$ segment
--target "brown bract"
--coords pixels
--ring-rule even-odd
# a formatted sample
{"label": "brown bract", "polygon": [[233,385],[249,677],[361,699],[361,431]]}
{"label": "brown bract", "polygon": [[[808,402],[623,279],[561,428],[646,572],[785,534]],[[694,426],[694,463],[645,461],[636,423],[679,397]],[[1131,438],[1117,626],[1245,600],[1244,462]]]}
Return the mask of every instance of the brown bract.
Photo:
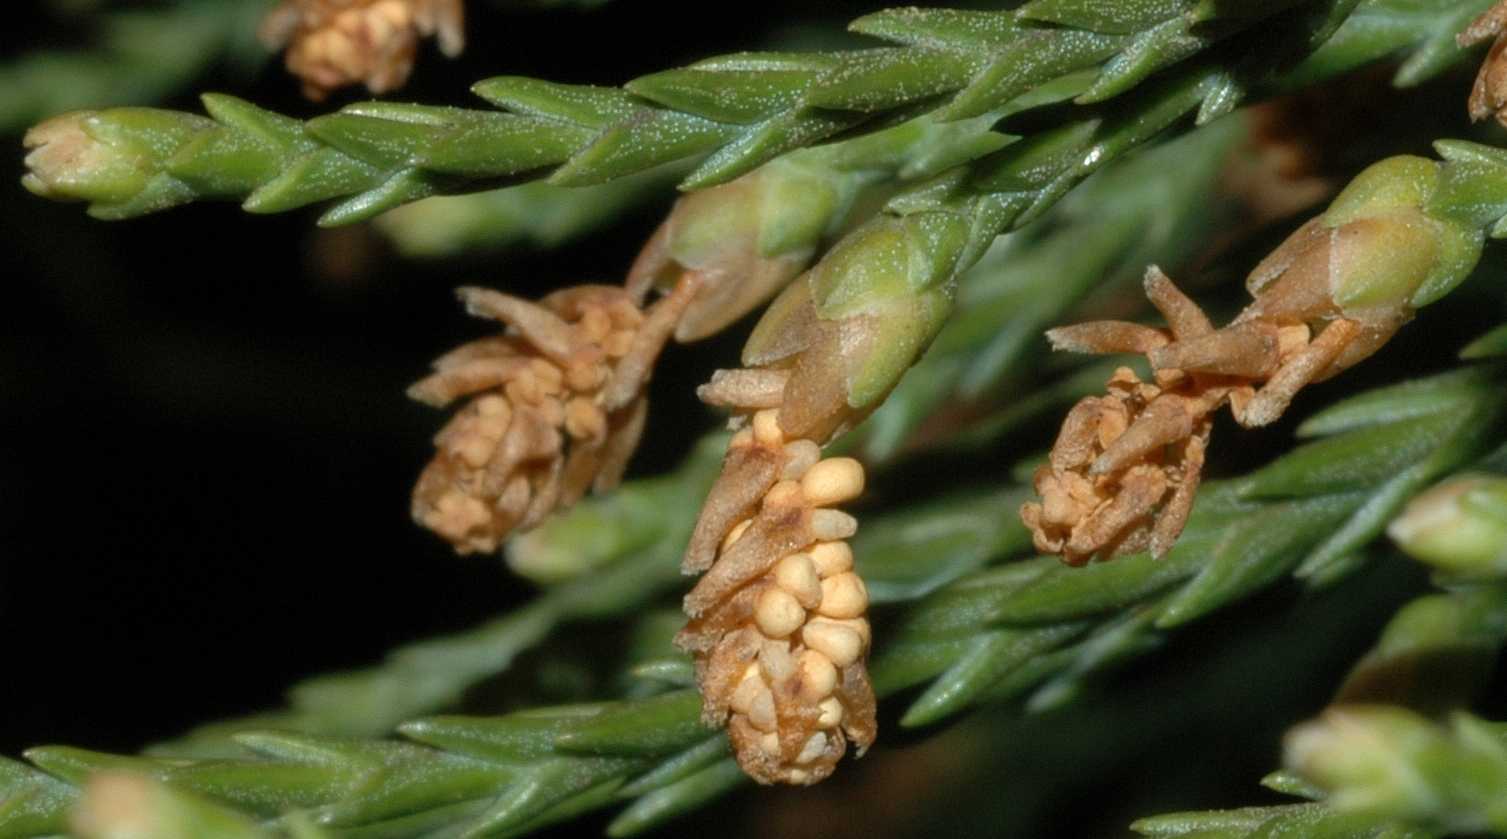
{"label": "brown bract", "polygon": [[464,49],[463,0],[284,0],[264,18],[258,34],[269,49],[287,48],[285,63],[290,72],[302,79],[305,96],[318,102],[338,88],[362,82],[374,95],[394,90],[406,81],[412,69],[420,39],[436,34],[443,54],[454,57]]}
{"label": "brown bract", "polygon": [[[775,409],[754,412],[751,423],[732,439],[727,459],[729,467],[703,514],[697,530],[718,534],[712,557],[706,564],[687,556],[687,571],[706,571],[683,602],[690,619],[676,643],[693,655],[703,699],[703,722],[727,727],[740,767],[759,783],[813,784],[830,775],[851,741],[861,754],[875,740],[876,704],[865,661],[871,640],[866,586],[853,569],[853,553],[846,541],[856,532],[856,520],[831,506],[858,497],[865,479],[861,464],[850,458],[821,459],[818,445],[810,439],[788,437],[780,427]],[[745,475],[736,487],[726,482],[727,475]]]}
{"label": "brown bract", "polygon": [[1468,112],[1475,122],[1494,116],[1507,126],[1507,112],[1503,111],[1507,103],[1507,58],[1503,55],[1507,47],[1507,38],[1502,37],[1507,28],[1507,0],[1497,3],[1473,21],[1456,39],[1461,47],[1467,47],[1490,39],[1494,40],[1479,70],[1468,101]]}
{"label": "brown bract", "polygon": [[1129,368],[1120,368],[1109,381],[1107,396],[1085,398],[1069,413],[1046,465],[1035,471],[1034,486],[1043,501],[1024,504],[1020,516],[1033,533],[1035,545],[1042,553],[1059,555],[1069,565],[1083,565],[1095,557],[1106,558],[1151,549],[1160,556],[1176,540],[1185,522],[1199,482],[1211,424],[1208,398],[1221,395],[1217,389],[1197,392],[1190,376],[1171,389],[1141,381]]}
{"label": "brown bract", "polygon": [[1198,486],[1213,413],[1228,402],[1238,423],[1255,428],[1277,420],[1302,386],[1329,377],[1375,352],[1412,313],[1405,305],[1348,311],[1336,303],[1330,281],[1353,256],[1356,241],[1368,237],[1367,220],[1330,228],[1315,220],[1297,231],[1253,271],[1246,284],[1256,298],[1231,324],[1219,329],[1155,265],[1146,272],[1145,292],[1167,321],[1164,330],[1113,320],[1053,329],[1046,334],[1055,348],[1078,352],[1145,354],[1155,374],[1153,382],[1142,382],[1126,367],[1115,373],[1106,396],[1084,398],[1070,411],[1046,464],[1035,474],[1035,487],[1042,501],[1023,504],[1020,517],[1032,532],[1037,549],[1074,565],[1147,550],[1159,557],[1169,551],[1186,523]]}
{"label": "brown bract", "polygon": [[558,291],[535,303],[486,289],[464,288],[458,292],[472,314],[500,321],[510,327],[505,334],[468,343],[435,361],[435,372],[409,389],[411,398],[439,407],[466,396],[472,399],[435,438],[437,454],[422,474],[413,492],[414,520],[448,540],[459,553],[494,552],[511,530],[532,528],[553,510],[572,504],[588,491],[616,486],[643,431],[648,406],[643,391],[657,357],[697,287],[689,278],[645,312],[625,290],[608,286],[579,286]]}

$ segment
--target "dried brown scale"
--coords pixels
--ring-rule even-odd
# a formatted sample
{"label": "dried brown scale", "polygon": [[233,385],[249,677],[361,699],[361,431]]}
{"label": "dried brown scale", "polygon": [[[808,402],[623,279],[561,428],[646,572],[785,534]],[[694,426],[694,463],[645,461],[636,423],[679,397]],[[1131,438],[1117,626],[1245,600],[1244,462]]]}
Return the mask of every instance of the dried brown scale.
{"label": "dried brown scale", "polygon": [[464,45],[462,0],[284,0],[264,18],[258,34],[271,49],[286,48],[286,68],[302,80],[305,96],[319,102],[336,89],[363,82],[372,93],[380,94],[400,87],[411,73],[420,39],[436,34],[443,53],[452,57],[460,54]]}
{"label": "dried brown scale", "polygon": [[1316,219],[1300,229],[1251,272],[1246,285],[1256,299],[1229,325],[1216,330],[1202,311],[1154,266],[1146,272],[1146,293],[1169,324],[1165,330],[1119,322],[1096,322],[1050,330],[1047,337],[1056,348],[1080,352],[1145,354],[1156,376],[1147,383],[1123,367],[1110,379],[1107,396],[1083,398],[1068,415],[1047,463],[1036,472],[1034,484],[1041,501],[1023,504],[1020,517],[1032,532],[1036,548],[1073,565],[1148,550],[1158,558],[1170,550],[1185,525],[1196,494],[1214,413],[1228,402],[1238,423],[1250,428],[1277,420],[1302,386],[1329,377],[1373,353],[1412,315],[1406,304],[1348,312],[1334,302],[1331,271],[1378,235],[1370,218],[1327,228]]}
{"label": "dried brown scale", "polygon": [[1498,2],[1473,21],[1456,39],[1461,47],[1467,47],[1489,40],[1494,40],[1479,70],[1468,101],[1468,112],[1474,122],[1494,116],[1507,126],[1507,72],[1507,56],[1503,55],[1507,47],[1507,2]]}
{"label": "dried brown scale", "polygon": [[690,621],[676,642],[695,657],[706,724],[727,727],[741,767],[759,783],[813,784],[830,775],[851,741],[862,753],[875,739],[875,702],[864,664],[870,638],[867,589],[853,569],[852,551],[845,541],[856,532],[856,520],[830,506],[855,498],[863,489],[863,468],[852,458],[822,459],[815,441],[785,436],[774,409],[762,409],[731,441],[724,476],[735,476],[745,490],[729,496],[732,487],[714,488],[697,531],[715,535],[714,560],[684,601]]}
{"label": "dried brown scale", "polygon": [[435,372],[408,390],[411,397],[440,408],[464,396],[472,399],[434,438],[438,453],[422,473],[413,493],[413,518],[451,543],[459,553],[494,553],[512,530],[533,528],[554,510],[574,503],[588,491],[615,487],[643,431],[648,407],[643,391],[655,360],[697,287],[691,278],[646,310],[641,310],[623,289],[605,286],[582,286],[562,290],[534,303],[485,289],[465,288],[458,292],[472,314],[507,323],[509,332],[475,341],[444,355],[435,364]]}

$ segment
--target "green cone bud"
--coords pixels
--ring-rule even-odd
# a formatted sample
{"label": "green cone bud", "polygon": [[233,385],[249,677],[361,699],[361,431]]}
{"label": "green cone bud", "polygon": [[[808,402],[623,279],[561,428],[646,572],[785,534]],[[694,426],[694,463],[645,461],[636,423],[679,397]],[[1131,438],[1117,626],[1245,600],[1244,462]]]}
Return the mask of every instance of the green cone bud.
{"label": "green cone bud", "polygon": [[30,151],[25,160],[28,172],[21,180],[26,189],[39,196],[57,200],[124,201],[144,188],[149,177],[131,150],[100,142],[86,129],[95,112],[79,111],[53,118],[34,127],[25,135],[24,144]]}
{"label": "green cone bud", "polygon": [[820,440],[851,426],[878,405],[935,337],[951,308],[952,269],[967,239],[953,217],[938,213],[899,217],[880,215],[847,236],[768,308],[752,333],[742,355],[745,366],[791,369],[779,422],[788,433]]}
{"label": "green cone bud", "polygon": [[1478,580],[1507,578],[1507,478],[1484,475],[1461,475],[1442,482],[1414,499],[1388,528],[1388,534],[1409,555],[1439,570],[1453,579]]}
{"label": "green cone bud", "polygon": [[1466,278],[1479,259],[1485,235],[1478,226],[1430,214],[1430,203],[1440,179],[1441,164],[1421,157],[1398,156],[1375,163],[1355,177],[1332,203],[1321,219],[1324,226],[1337,231],[1329,266],[1330,291],[1335,304],[1348,313],[1418,307],[1441,298]]}
{"label": "green cone bud", "polygon": [[705,286],[676,327],[676,340],[693,341],[714,334],[768,300],[808,267],[823,239],[833,234],[847,216],[864,177],[820,165],[802,166],[799,155],[794,160],[780,159],[730,183],[682,196],[629,275],[630,289],[652,284],[668,290],[687,272],[699,274]]}
{"label": "green cone bud", "polygon": [[1387,702],[1429,712],[1440,712],[1466,706],[1476,699],[1487,685],[1502,641],[1507,637],[1507,590],[1492,585],[1418,598],[1401,609],[1386,626],[1376,644],[1350,671],[1334,701],[1345,704]]}
{"label": "green cone bud", "polygon": [[81,839],[202,839],[209,836],[218,839],[266,839],[269,835],[235,812],[194,798],[146,777],[122,773],[107,773],[95,777],[89,783],[71,818],[72,828]]}
{"label": "green cone bud", "polygon": [[1500,731],[1464,715],[1456,715],[1448,729],[1404,708],[1386,706],[1352,706],[1329,709],[1319,720],[1298,726],[1287,735],[1285,746],[1286,765],[1328,793],[1327,803],[1339,810],[1360,813],[1380,819],[1402,821],[1450,833],[1471,833],[1507,829],[1507,745]]}

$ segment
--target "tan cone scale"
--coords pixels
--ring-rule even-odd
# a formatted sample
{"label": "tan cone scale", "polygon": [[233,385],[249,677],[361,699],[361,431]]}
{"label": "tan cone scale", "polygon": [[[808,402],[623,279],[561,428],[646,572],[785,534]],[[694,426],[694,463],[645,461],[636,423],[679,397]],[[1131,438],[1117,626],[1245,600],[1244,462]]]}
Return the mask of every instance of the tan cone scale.
{"label": "tan cone scale", "polygon": [[400,88],[411,74],[420,39],[436,34],[443,54],[454,58],[464,48],[463,0],[284,0],[265,17],[258,34],[269,49],[286,49],[286,69],[303,81],[304,94],[317,102],[339,88],[360,83],[377,95]]}
{"label": "tan cone scale", "polygon": [[644,389],[657,357],[696,290],[695,280],[687,280],[645,312],[625,290],[609,286],[579,286],[552,293],[537,304],[490,290],[466,287],[458,292],[472,314],[501,321],[510,327],[507,333],[466,344],[435,361],[435,372],[409,389],[410,397],[440,408],[464,396],[472,399],[435,438],[437,452],[412,492],[414,520],[447,540],[461,553],[495,553],[512,530],[533,528],[554,510],[571,505],[590,490],[602,491],[617,485],[642,434],[648,409]]}

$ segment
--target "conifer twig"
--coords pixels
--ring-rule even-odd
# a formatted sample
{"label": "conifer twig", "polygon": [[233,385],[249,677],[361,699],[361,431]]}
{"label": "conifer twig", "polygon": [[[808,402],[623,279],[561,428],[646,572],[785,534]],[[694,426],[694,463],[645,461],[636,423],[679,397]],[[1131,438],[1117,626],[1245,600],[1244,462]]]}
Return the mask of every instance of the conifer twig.
{"label": "conifer twig", "polygon": [[490,191],[454,196],[439,196],[396,208],[374,219],[374,226],[404,256],[417,259],[432,259],[467,254],[484,254],[516,247],[549,249],[565,245],[610,224],[616,218],[662,196],[675,179],[675,171],[651,171],[593,187],[565,188],[537,182]]}
{"label": "conifer twig", "polygon": [[[99,217],[124,218],[203,198],[243,200],[252,212],[274,212],[344,197],[323,219],[329,225],[354,221],[419,198],[545,175],[559,185],[592,185],[680,159],[705,159],[681,186],[692,190],[728,181],[783,153],[852,131],[873,131],[917,110],[930,110],[943,121],[981,117],[1054,80],[1071,85],[1087,107],[1110,98],[1124,100],[1119,134],[1092,121],[1070,124],[1029,147],[1038,156],[1096,149],[1089,171],[1193,109],[1205,120],[1230,111],[1290,56],[1268,43],[1272,37],[1302,53],[1323,42],[1353,9],[1356,0],[1309,0],[1268,19],[1241,14],[1199,20],[1192,4],[1167,1],[1145,20],[1122,21],[1072,15],[1048,27],[1031,22],[1044,3],[1012,13],[896,10],[859,19],[854,29],[900,44],[893,48],[817,54],[741,54],[640,78],[621,90],[564,86],[516,77],[481,82],[474,90],[507,113],[373,103],[354,106],[304,124],[223,96],[205,97],[210,119],[180,113],[123,109],[72,117],[79,142],[103,146],[93,169],[40,170],[32,187],[55,197],[90,201]],[[1018,183],[1025,173],[1007,163],[974,179],[989,191],[1018,192],[1022,185],[1042,193],[1015,210],[1024,220],[1037,214],[1088,171],[1065,172],[1059,157],[1045,183]],[[1231,45],[1234,55],[1184,79],[1123,92],[1158,68],[1181,63],[1224,42],[1222,37],[1188,36],[1189,28],[1229,35],[1260,23],[1260,37]],[[1378,38],[1361,43],[1378,59],[1398,46]]]}

